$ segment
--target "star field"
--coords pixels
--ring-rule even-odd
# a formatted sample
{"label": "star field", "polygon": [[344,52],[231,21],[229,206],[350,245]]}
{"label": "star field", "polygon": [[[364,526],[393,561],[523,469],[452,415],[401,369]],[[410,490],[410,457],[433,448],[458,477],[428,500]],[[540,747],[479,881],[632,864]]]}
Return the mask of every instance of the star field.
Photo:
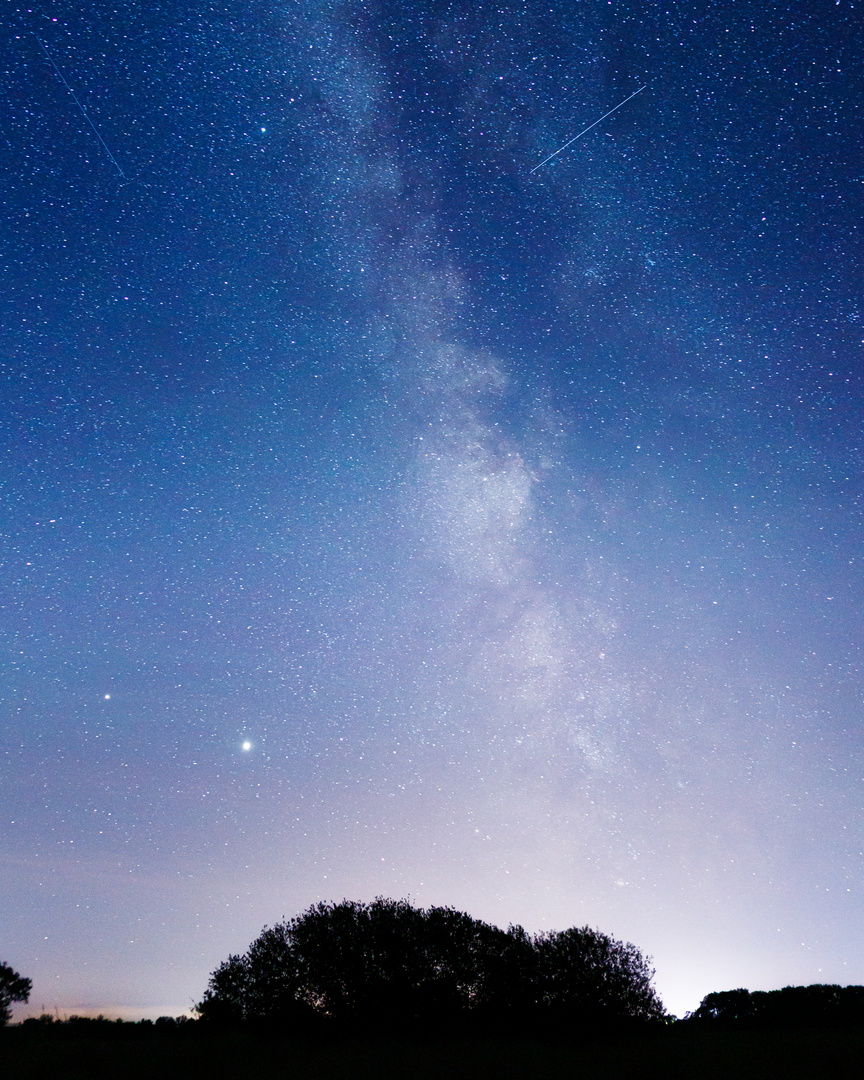
{"label": "star field", "polygon": [[[47,1],[6,15],[0,214],[2,462],[0,938],[5,960],[34,981],[30,1010],[181,1012],[201,997],[209,971],[271,923],[322,900],[402,896],[534,930],[591,924],[653,955],[661,997],[679,1015],[716,989],[862,981],[862,554],[862,118],[860,11],[853,3],[442,2],[153,4],[97,1],[80,13]],[[537,164],[644,84],[646,89],[533,173]]]}

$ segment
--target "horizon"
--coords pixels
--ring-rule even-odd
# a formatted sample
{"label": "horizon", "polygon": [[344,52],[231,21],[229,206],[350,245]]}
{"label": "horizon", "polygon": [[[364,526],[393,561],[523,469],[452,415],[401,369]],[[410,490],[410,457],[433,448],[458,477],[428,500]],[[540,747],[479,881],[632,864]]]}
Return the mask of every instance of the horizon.
{"label": "horizon", "polygon": [[[30,1017],[39,1017],[45,1013],[52,1014],[63,1020],[72,1016],[97,1017],[135,1021],[142,1019],[154,1020],[161,1016],[188,1016],[194,1018],[195,1006],[202,996],[211,972],[209,970],[198,995],[185,1006],[148,1003],[131,1004],[115,1001],[106,1004],[57,1002],[35,1006],[33,993],[29,1003],[12,1005],[12,1023],[18,1023]],[[653,982],[669,1015],[679,1020],[696,1009],[709,993],[744,988],[751,992],[777,990],[789,986],[823,984],[848,986],[859,984],[824,978],[818,978],[807,983],[789,981],[775,985],[746,985],[740,982],[722,986],[714,986],[699,993],[698,999],[693,999],[686,989],[677,994],[667,986],[667,996],[661,990],[662,981],[656,973]],[[252,943],[251,937],[246,944],[230,951],[242,954]],[[264,925],[273,925],[284,920],[274,920]],[[677,1003],[677,1008],[670,1004],[669,996]],[[228,957],[226,953],[213,967]],[[607,930],[611,937],[623,940]],[[530,933],[537,933],[526,926]]]}

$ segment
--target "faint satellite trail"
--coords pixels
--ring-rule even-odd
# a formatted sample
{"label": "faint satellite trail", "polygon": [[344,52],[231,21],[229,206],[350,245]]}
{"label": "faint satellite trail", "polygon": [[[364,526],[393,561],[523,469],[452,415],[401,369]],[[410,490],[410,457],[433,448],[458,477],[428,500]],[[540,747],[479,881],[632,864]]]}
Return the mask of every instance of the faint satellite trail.
{"label": "faint satellite trail", "polygon": [[39,37],[34,34],[40,46],[60,79],[74,100],[121,177],[125,180],[126,176],[96,127],[90,118],[85,108],[81,103],[65,78],[45,45]]}
{"label": "faint satellite trail", "polygon": [[646,88],[647,83],[635,91],[622,101],[567,142],[545,158],[529,172],[532,173],[544,165],[588,132]]}

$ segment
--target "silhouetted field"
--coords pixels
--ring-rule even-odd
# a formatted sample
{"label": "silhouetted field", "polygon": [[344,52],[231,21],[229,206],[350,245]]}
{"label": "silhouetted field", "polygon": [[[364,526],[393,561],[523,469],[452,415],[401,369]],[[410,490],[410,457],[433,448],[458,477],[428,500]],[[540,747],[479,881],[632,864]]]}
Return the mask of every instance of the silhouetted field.
{"label": "silhouetted field", "polygon": [[468,1080],[722,1080],[765,1080],[772,1077],[787,1080],[842,1080],[864,1076],[864,1030],[812,1029],[760,1031],[710,1030],[679,1024],[662,1031],[589,1044],[511,1039],[340,1039],[326,1045],[269,1037],[247,1032],[180,1031],[168,1033],[127,1024],[110,1031],[74,1030],[59,1024],[40,1030],[12,1028],[0,1032],[0,1074],[6,1080],[203,1080]]}

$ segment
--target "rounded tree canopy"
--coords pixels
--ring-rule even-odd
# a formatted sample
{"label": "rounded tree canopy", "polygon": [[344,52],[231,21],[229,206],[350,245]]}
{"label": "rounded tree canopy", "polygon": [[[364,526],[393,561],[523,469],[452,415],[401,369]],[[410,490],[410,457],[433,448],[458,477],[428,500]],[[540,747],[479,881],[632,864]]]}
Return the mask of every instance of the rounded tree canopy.
{"label": "rounded tree canopy", "polygon": [[197,1010],[202,1018],[218,1021],[261,1021],[302,1028],[312,1023],[351,1025],[366,1029],[427,1027],[468,1023],[550,1025],[562,1030],[599,1022],[660,1020],[666,1013],[651,984],[653,972],[637,948],[586,927],[532,936],[516,925],[503,930],[449,907],[416,908],[409,901],[378,898],[370,903],[345,900],[336,904],[319,903],[291,920],[263,930],[244,955],[232,955],[214,971]]}

